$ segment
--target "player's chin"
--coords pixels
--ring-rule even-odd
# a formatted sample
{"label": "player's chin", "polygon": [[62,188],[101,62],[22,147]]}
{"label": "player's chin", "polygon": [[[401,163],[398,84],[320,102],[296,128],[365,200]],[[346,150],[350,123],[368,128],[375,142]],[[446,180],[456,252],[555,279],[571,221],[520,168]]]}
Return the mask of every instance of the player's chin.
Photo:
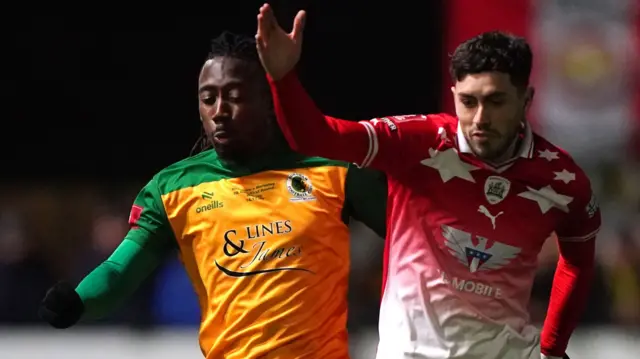
{"label": "player's chin", "polygon": [[213,138],[212,141],[213,147],[218,155],[228,158],[233,158],[238,151],[238,146],[236,142],[230,139],[221,139]]}
{"label": "player's chin", "polygon": [[494,160],[499,157],[500,153],[500,151],[496,149],[497,148],[492,146],[488,144],[487,145],[479,146],[475,146],[474,149],[474,154],[479,158],[484,161],[492,162]]}
{"label": "player's chin", "polygon": [[479,140],[475,140],[470,144],[473,150],[474,154],[478,157],[482,159],[489,159],[493,154],[493,148],[489,142],[490,141],[483,140],[477,141]]}

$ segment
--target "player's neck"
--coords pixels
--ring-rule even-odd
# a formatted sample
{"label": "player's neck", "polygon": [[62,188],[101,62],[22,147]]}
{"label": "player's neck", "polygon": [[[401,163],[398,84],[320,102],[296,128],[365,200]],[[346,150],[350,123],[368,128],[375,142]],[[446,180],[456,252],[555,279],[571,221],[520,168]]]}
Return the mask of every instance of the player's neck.
{"label": "player's neck", "polygon": [[486,162],[493,166],[497,166],[511,160],[518,154],[523,142],[522,140],[522,136],[518,135],[517,134],[511,143],[503,153],[499,156]]}
{"label": "player's neck", "polygon": [[241,153],[237,153],[230,156],[226,156],[223,154],[219,154],[219,158],[227,165],[232,166],[249,166],[258,165],[261,163],[268,162],[275,157],[292,152],[286,142],[278,141],[278,138],[269,136],[268,138],[264,138],[253,142],[254,146],[247,148]]}

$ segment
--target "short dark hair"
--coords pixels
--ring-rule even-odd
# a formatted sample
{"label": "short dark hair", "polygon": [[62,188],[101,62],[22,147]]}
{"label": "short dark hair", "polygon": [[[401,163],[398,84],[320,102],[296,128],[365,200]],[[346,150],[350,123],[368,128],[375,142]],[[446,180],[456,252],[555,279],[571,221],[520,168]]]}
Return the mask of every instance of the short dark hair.
{"label": "short dark hair", "polygon": [[523,91],[529,84],[530,76],[532,68],[533,56],[530,46],[524,38],[498,31],[492,31],[480,34],[464,42],[458,46],[451,57],[450,68],[450,74],[454,82],[461,81],[466,75],[495,71],[508,74],[513,85]]}

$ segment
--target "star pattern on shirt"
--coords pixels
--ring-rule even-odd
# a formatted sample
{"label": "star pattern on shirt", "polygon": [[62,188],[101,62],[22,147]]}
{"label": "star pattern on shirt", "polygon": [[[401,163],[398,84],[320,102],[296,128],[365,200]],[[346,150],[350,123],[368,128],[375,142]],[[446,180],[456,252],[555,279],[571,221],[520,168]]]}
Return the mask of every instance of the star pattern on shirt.
{"label": "star pattern on shirt", "polygon": [[538,151],[539,153],[539,157],[542,158],[543,158],[550,162],[551,161],[555,159],[559,159],[558,152],[550,151],[547,149],[543,150],[545,151]]}
{"label": "star pattern on shirt", "polygon": [[447,143],[450,141],[446,130],[444,127],[439,127],[438,130],[438,135],[440,140],[446,143]]}
{"label": "star pattern on shirt", "polygon": [[575,173],[569,172],[568,170],[564,169],[560,172],[554,172],[555,176],[554,180],[557,180],[562,181],[566,184],[576,179],[576,177]]}
{"label": "star pattern on shirt", "polygon": [[443,151],[437,151],[430,147],[429,152],[431,158],[425,159],[420,162],[421,164],[432,168],[438,171],[444,184],[453,178],[457,177],[473,183],[475,183],[475,180],[470,172],[479,168],[461,160],[454,148],[449,148]]}
{"label": "star pattern on shirt", "polygon": [[573,201],[573,197],[568,196],[557,193],[550,185],[548,185],[538,190],[531,187],[527,186],[527,190],[518,194],[519,197],[525,198],[533,201],[537,203],[542,213],[544,214],[554,207],[566,213],[569,213],[568,205]]}

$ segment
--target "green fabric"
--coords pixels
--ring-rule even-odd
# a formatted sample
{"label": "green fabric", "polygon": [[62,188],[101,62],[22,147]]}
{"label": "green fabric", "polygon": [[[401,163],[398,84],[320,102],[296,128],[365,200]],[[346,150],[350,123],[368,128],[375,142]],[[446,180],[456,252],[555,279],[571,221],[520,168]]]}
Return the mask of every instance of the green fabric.
{"label": "green fabric", "polygon": [[370,169],[360,169],[352,165],[348,171],[345,188],[346,196],[345,210],[348,215],[361,222],[371,229],[380,237],[385,238],[386,234],[387,185],[386,176],[381,172]]}
{"label": "green fabric", "polygon": [[177,250],[177,243],[165,211],[161,196],[181,189],[227,178],[233,178],[270,170],[327,166],[339,166],[348,167],[345,189],[346,194],[343,212],[343,219],[346,224],[351,217],[362,222],[383,238],[385,234],[387,184],[383,174],[369,169],[360,169],[342,162],[315,157],[310,158],[288,151],[280,153],[268,153],[252,162],[239,165],[222,161],[213,150],[209,150],[174,164],[161,171],[140,191],[135,200],[130,220],[131,228],[124,240],[111,256],[83,279],[76,289],[86,307],[83,319],[98,319],[110,313],[135,291],[145,278],[149,276],[167,256]]}
{"label": "green fabric", "polygon": [[131,239],[125,239],[108,259],[101,264],[81,281],[76,290],[84,304],[85,310],[82,319],[92,320],[102,318],[116,308],[138,288],[141,282],[155,270],[165,257],[165,253],[155,251],[151,248],[144,248]]}
{"label": "green fabric", "polygon": [[250,162],[239,165],[221,160],[213,150],[209,150],[176,163],[159,172],[155,177],[159,194],[165,194],[204,183],[218,181],[222,179],[242,177],[265,171],[327,166],[336,166],[347,167],[348,163],[316,157],[306,157],[292,152],[268,153]]}
{"label": "green fabric", "polygon": [[[109,258],[101,264],[82,280],[76,289],[85,306],[85,311],[83,319],[98,319],[110,313],[135,291],[143,281],[154,271],[167,255],[174,252],[177,248],[177,244],[166,215],[160,196],[156,179],[154,178],[141,190],[134,201],[134,207],[130,220],[131,228],[123,241]],[[138,207],[139,213],[134,209]]]}

